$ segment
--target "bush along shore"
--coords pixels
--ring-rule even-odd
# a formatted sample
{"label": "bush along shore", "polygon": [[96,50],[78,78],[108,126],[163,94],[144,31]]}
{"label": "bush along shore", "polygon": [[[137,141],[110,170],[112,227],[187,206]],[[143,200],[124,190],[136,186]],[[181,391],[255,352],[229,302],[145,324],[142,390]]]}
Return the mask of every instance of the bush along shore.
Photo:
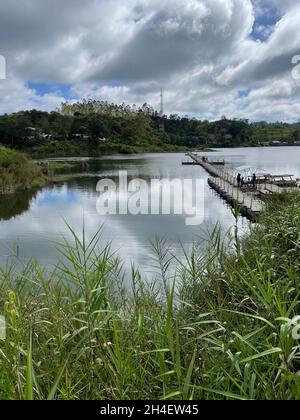
{"label": "bush along shore", "polygon": [[[0,399],[57,399],[66,400],[89,399],[173,399],[300,400],[300,368],[299,325],[294,321],[299,314],[300,236],[300,194],[289,194],[282,197],[274,197],[257,225],[253,226],[246,238],[240,240],[235,230],[224,240],[218,227],[211,233],[206,254],[202,253],[200,244],[195,244],[183,263],[173,258],[164,242],[158,240],[152,245],[157,267],[152,285],[145,282],[136,268],[131,268],[132,287],[123,287],[124,277],[121,263],[111,252],[109,245],[100,251],[99,233],[89,242],[74,235],[72,243],[65,242],[57,246],[67,263],[48,273],[32,261],[20,271],[2,269],[0,273],[0,312],[6,320],[6,339],[0,342]],[[170,266],[177,264],[176,274],[171,277]]]}
{"label": "bush along shore", "polygon": [[41,187],[45,183],[45,179],[43,175],[40,167],[35,164],[23,154],[17,151],[0,146],[0,194],[8,194],[15,193],[16,191],[33,189]]}

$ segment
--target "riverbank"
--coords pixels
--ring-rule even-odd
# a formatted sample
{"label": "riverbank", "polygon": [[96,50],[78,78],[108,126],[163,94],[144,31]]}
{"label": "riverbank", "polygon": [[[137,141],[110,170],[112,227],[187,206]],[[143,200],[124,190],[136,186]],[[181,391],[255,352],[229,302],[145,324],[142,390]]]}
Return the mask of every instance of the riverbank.
{"label": "riverbank", "polygon": [[[163,143],[159,144],[152,144],[130,145],[118,143],[90,145],[85,141],[78,141],[74,142],[70,141],[51,141],[46,143],[42,143],[21,149],[25,153],[29,155],[33,159],[38,160],[54,158],[85,157],[89,156],[95,158],[103,156],[107,156],[116,154],[125,155],[130,155],[146,153],[177,153],[200,152],[213,152],[217,151],[222,147],[218,146],[186,147]],[[235,149],[240,148],[240,146],[227,146],[226,149]],[[242,148],[251,148],[251,145],[243,145]],[[261,145],[257,147],[267,147]]]}
{"label": "riverbank", "polygon": [[0,146],[0,194],[11,194],[19,191],[39,188],[45,185],[46,180],[42,173],[41,168],[35,164],[25,155],[23,153]]}
{"label": "riverbank", "polygon": [[[145,153],[174,153],[195,151],[195,149],[186,147],[162,143],[160,144],[148,144],[132,145],[115,143],[97,144],[92,145],[86,142],[76,141],[77,142],[65,141],[52,141],[46,143],[40,144],[24,149],[33,159],[61,158],[64,157],[84,157],[88,156],[93,157],[99,157],[114,154],[121,154],[125,155]],[[203,148],[199,150],[207,151],[211,151],[211,149]]]}
{"label": "riverbank", "polygon": [[263,399],[290,400],[299,399],[300,393],[299,337],[291,320],[299,314],[299,248],[300,214],[299,193],[273,197],[261,219],[261,224],[252,227],[248,236],[241,241],[235,234],[230,240],[230,247],[222,243],[217,227],[212,233],[205,257],[196,243],[192,255],[187,255],[185,263],[177,263],[177,275],[171,278],[168,269],[172,257],[164,242],[157,241],[153,246],[153,254],[156,258],[156,285],[148,286],[135,268],[132,272],[132,293],[122,286],[123,276],[120,263],[108,248],[98,250],[98,234],[90,244],[75,236],[73,244],[65,243],[58,248],[68,261],[68,267],[62,266],[47,274],[35,263],[30,263],[21,274],[2,269],[0,273],[0,312],[6,319],[6,340],[0,342],[0,399],[149,399]]}

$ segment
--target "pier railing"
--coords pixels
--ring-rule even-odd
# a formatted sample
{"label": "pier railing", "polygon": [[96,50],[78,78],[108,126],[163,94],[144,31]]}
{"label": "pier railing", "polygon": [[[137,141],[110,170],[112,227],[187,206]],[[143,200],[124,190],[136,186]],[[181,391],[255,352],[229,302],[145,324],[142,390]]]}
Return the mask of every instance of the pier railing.
{"label": "pier railing", "polygon": [[[243,208],[246,214],[255,215],[264,209],[264,197],[274,193],[281,193],[288,189],[288,182],[285,187],[277,185],[273,179],[278,178],[293,177],[290,175],[281,176],[263,175],[257,177],[257,182],[252,187],[252,179],[245,180],[245,188],[242,189],[238,182],[237,175],[237,171],[234,171],[227,168],[222,168],[209,162],[206,158],[200,157],[192,153],[186,154],[193,160],[191,161],[200,166],[208,172],[213,178],[209,178],[209,185],[214,189],[228,202],[235,205],[237,204]],[[296,180],[294,185],[299,185]]]}
{"label": "pier railing", "polygon": [[213,165],[193,154],[190,154],[191,159],[196,162],[206,170],[213,178],[209,178],[208,183],[224,200],[232,206],[239,206],[241,214],[251,220],[255,220],[258,214],[263,210],[264,204],[259,198],[257,191],[245,191],[241,190],[237,180],[237,175],[228,169],[222,169]]}

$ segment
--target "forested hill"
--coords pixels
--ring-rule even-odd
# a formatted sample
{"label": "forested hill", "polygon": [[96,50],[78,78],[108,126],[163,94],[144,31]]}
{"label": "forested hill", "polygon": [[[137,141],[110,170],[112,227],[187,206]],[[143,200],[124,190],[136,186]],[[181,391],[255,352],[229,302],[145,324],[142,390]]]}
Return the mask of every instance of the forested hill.
{"label": "forested hill", "polygon": [[288,144],[300,144],[300,124],[275,123],[271,124],[264,122],[250,123],[246,120],[229,120],[225,118],[219,121],[212,122],[193,119],[176,115],[164,116],[165,133],[160,132],[159,128],[160,118],[157,112],[146,104],[141,108],[112,104],[100,101],[85,101],[74,104],[64,103],[59,110],[49,113],[35,110],[20,112],[13,114],[0,116],[0,143],[7,146],[30,151],[32,150],[49,152],[61,150],[62,155],[69,148],[70,153],[79,153],[83,148],[92,150],[124,152],[172,150],[203,147],[227,147]]}

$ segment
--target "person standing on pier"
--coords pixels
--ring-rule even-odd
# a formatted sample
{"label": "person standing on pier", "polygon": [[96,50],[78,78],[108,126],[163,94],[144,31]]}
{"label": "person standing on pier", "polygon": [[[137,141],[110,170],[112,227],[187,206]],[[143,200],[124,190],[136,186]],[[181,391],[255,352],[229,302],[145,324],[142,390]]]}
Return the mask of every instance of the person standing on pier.
{"label": "person standing on pier", "polygon": [[257,179],[256,174],[253,174],[252,181],[253,188],[256,189],[257,183]]}

